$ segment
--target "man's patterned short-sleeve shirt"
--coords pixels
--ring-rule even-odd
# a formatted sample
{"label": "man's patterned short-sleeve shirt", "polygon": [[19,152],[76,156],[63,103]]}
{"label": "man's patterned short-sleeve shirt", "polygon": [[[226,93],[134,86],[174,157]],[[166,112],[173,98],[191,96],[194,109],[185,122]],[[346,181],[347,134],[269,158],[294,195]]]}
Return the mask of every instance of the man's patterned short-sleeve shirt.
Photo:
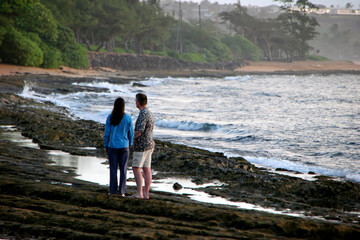
{"label": "man's patterned short-sleeve shirt", "polygon": [[143,152],[147,150],[152,149],[155,147],[155,143],[152,137],[153,130],[154,126],[154,118],[152,112],[147,108],[143,108],[140,112],[135,124],[135,131],[141,131],[142,135],[134,140],[134,143],[133,150],[137,152]]}

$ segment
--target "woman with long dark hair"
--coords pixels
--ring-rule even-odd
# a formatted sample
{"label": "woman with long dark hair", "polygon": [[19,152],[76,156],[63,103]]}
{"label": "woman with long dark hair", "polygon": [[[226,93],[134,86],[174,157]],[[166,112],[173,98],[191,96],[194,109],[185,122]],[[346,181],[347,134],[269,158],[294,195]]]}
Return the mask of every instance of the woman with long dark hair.
{"label": "woman with long dark hair", "polygon": [[[131,116],[125,113],[125,102],[123,98],[120,97],[115,100],[113,109],[111,114],[109,114],[106,121],[104,137],[104,146],[107,153],[109,159],[110,171],[110,194],[116,194],[119,187],[119,194],[125,197],[126,187],[127,164],[129,156],[129,148],[133,146],[134,132]],[[120,171],[120,181],[118,186],[118,182],[117,171],[119,165]]]}

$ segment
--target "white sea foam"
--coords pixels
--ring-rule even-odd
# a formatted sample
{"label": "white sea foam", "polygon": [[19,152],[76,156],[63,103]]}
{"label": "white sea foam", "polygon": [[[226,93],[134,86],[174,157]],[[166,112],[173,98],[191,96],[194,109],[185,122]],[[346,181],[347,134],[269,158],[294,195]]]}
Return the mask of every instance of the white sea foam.
{"label": "white sea foam", "polygon": [[358,169],[358,173],[348,173],[346,174],[346,178],[356,182],[360,182],[360,169]]}
{"label": "white sea foam", "polygon": [[141,84],[148,86],[154,86],[163,84],[166,81],[171,81],[175,79],[171,77],[163,78],[150,77],[143,81],[141,81]]}
{"label": "white sea foam", "polygon": [[32,99],[39,102],[49,102],[53,103],[58,106],[64,107],[70,110],[70,117],[73,115],[77,117],[89,120],[93,120],[103,122],[103,118],[111,111],[106,108],[99,110],[100,114],[96,111],[92,110],[93,105],[84,99],[89,98],[95,98],[95,99],[99,97],[104,96],[104,93],[88,92],[78,92],[66,94],[59,94],[53,93],[49,95],[41,94],[36,92],[32,89],[33,85],[25,82],[23,90],[19,95],[20,96]]}
{"label": "white sea foam", "polygon": [[269,158],[249,157],[243,157],[253,164],[257,164],[261,166],[269,167],[274,169],[279,168],[288,170],[307,174],[307,173],[311,172],[328,176],[336,177],[345,178],[358,182],[360,182],[360,172],[349,172],[352,170],[346,169],[333,169],[320,166],[312,166],[299,162],[294,162],[286,160],[274,159]]}
{"label": "white sea foam", "polygon": [[189,121],[176,121],[161,119],[159,119],[155,121],[156,126],[164,128],[169,128],[176,129],[184,131],[215,131],[219,129],[220,128],[219,126],[215,124],[203,123],[197,123]]}
{"label": "white sea foam", "polygon": [[251,79],[251,76],[247,75],[245,76],[228,76],[223,79],[226,80],[236,80],[245,81]]}
{"label": "white sea foam", "polygon": [[47,100],[48,98],[48,96],[36,93],[36,92],[32,90],[33,84],[29,83],[26,81],[24,81],[24,84],[23,91],[18,95],[26,98],[30,98],[36,100]]}
{"label": "white sea foam", "polygon": [[168,76],[170,77],[162,78],[151,77],[143,81],[140,83],[146,86],[155,86],[162,85],[167,83],[171,83],[173,85],[187,83],[196,83],[196,81],[200,81],[205,79],[202,77],[192,77],[188,78],[182,77],[184,78],[178,77],[180,78],[175,78]]}
{"label": "white sea foam", "polygon": [[107,89],[111,92],[109,93],[121,93],[127,95],[125,96],[134,95],[129,89],[132,83],[128,84],[115,84],[102,81],[103,82],[99,82],[95,81],[90,83],[88,82],[73,83],[73,85],[84,86],[98,88],[102,88]]}
{"label": "white sea foam", "polygon": [[25,80],[25,86],[24,84],[23,91],[18,95],[27,98],[29,98],[39,102],[49,102],[53,103],[58,106],[65,107],[70,109],[70,106],[60,99],[59,99],[58,95],[60,94],[55,94],[53,93],[49,95],[47,95],[35,92],[32,88],[33,86],[32,84],[28,84]]}

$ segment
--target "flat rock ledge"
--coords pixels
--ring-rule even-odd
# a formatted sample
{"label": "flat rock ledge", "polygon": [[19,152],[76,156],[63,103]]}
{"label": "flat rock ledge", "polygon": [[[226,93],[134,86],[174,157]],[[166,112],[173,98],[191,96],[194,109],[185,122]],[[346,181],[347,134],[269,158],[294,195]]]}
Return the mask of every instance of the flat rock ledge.
{"label": "flat rock ledge", "polygon": [[[354,182],[334,180],[324,176],[315,181],[306,181],[301,179],[267,172],[254,166],[242,158],[227,158],[222,154],[156,140],[156,149],[153,156],[153,168],[165,176],[188,176],[198,183],[208,182],[217,179],[225,184],[220,188],[208,188],[202,189],[212,195],[225,197],[235,201],[240,201],[277,209],[288,209],[305,213],[310,218],[299,218],[253,211],[237,209],[230,207],[196,203],[184,197],[152,192],[152,199],[148,201],[129,198],[108,197],[106,187],[76,179],[73,169],[49,165],[50,161],[45,149],[57,149],[78,155],[105,156],[102,141],[104,126],[95,122],[82,120],[71,117],[65,108],[59,108],[50,103],[40,103],[20,97],[11,92],[22,84],[18,78],[15,85],[11,85],[9,93],[0,93],[0,125],[14,125],[27,137],[38,143],[41,149],[24,148],[4,139],[0,138],[0,238],[28,239],[32,238],[95,239],[284,239],[292,238],[301,239],[359,239],[360,235],[359,215],[353,212],[360,212],[360,185]],[[96,147],[96,150],[85,150],[80,147]],[[0,84],[12,82],[8,80],[0,79]],[[319,220],[310,216],[320,216],[325,220]],[[135,193],[134,188],[129,188],[129,194]],[[61,91],[68,91],[65,83]],[[47,90],[45,82],[43,91]]]}

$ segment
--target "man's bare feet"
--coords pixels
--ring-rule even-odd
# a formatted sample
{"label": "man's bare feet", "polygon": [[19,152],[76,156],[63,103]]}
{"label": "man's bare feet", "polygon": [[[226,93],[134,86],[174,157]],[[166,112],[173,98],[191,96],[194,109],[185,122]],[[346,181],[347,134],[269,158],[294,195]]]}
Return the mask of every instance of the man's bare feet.
{"label": "man's bare feet", "polygon": [[143,199],[144,197],[140,195],[136,194],[134,195],[132,195],[131,198]]}

